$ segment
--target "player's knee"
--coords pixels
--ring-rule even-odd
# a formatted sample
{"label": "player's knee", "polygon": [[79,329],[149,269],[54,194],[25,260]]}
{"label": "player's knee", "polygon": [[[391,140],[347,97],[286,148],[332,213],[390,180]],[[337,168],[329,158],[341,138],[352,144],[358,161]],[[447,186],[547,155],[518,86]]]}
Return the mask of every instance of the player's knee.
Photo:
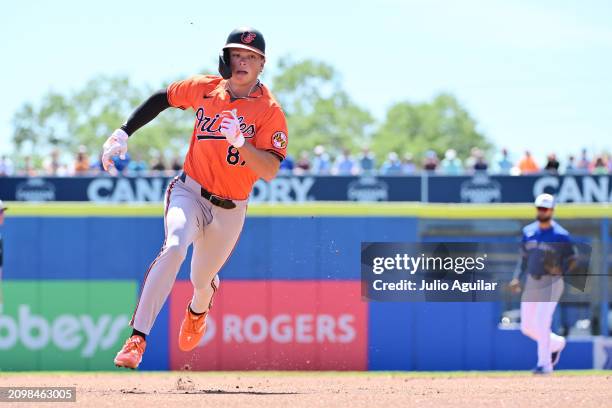
{"label": "player's knee", "polygon": [[532,325],[528,321],[524,320],[522,320],[520,326],[521,333],[529,337],[534,337],[535,335]]}
{"label": "player's knee", "polygon": [[188,245],[183,245],[179,243],[173,243],[166,246],[164,250],[165,255],[169,258],[174,260],[180,263],[185,259],[187,253]]}

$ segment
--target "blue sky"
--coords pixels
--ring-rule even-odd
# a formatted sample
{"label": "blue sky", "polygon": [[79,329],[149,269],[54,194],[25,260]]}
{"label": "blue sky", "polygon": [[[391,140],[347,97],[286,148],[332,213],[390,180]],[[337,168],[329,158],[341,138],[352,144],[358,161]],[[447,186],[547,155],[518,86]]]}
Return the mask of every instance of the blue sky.
{"label": "blue sky", "polygon": [[88,79],[100,74],[127,74],[137,83],[157,84],[168,78],[195,73],[203,66],[213,66],[219,49],[232,28],[247,24],[259,28],[266,37],[269,62],[288,54],[296,58],[316,58],[332,64],[341,73],[344,86],[358,103],[382,120],[387,107],[398,100],[424,101],[443,91],[454,93],[476,119],[481,130],[498,146],[507,146],[516,154],[529,147],[542,162],[544,154],[555,150],[562,158],[585,147],[593,151],[612,150],[612,1],[504,1],[482,0],[445,1],[431,0],[331,1],[284,2],[263,0],[227,2],[223,8],[209,6],[223,3],[206,1],[101,1],[29,1],[5,3],[0,19],[2,61],[0,81],[4,95],[0,111],[0,152],[10,152],[11,116],[26,101],[36,102],[49,89],[63,93],[78,88]]}

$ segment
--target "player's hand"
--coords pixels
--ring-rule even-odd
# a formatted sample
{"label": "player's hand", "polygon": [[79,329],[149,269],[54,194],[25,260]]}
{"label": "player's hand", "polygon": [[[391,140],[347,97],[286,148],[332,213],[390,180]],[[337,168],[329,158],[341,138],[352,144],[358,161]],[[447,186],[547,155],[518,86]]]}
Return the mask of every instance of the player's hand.
{"label": "player's hand", "polygon": [[220,132],[233,147],[239,148],[243,146],[245,142],[244,136],[240,130],[240,122],[236,114],[236,109],[229,111],[223,111],[221,115],[222,119],[220,127]]}
{"label": "player's hand", "polygon": [[509,290],[514,294],[517,294],[521,292],[521,287],[519,279],[515,278],[513,279],[512,279],[508,286]]}
{"label": "player's hand", "polygon": [[103,152],[101,161],[105,171],[108,171],[113,165],[112,157],[119,156],[123,161],[128,150],[127,143],[128,136],[126,132],[121,129],[116,129],[112,134],[106,141],[103,146]]}

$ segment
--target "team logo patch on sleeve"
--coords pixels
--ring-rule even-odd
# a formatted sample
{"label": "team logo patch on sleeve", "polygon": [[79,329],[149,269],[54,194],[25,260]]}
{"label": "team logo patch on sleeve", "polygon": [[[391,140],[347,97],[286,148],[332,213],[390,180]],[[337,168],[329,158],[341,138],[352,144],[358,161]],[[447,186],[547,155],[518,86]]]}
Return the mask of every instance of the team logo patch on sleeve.
{"label": "team logo patch on sleeve", "polygon": [[280,131],[273,133],[272,139],[272,143],[275,148],[282,149],[286,148],[287,144],[287,137],[285,133],[281,131]]}

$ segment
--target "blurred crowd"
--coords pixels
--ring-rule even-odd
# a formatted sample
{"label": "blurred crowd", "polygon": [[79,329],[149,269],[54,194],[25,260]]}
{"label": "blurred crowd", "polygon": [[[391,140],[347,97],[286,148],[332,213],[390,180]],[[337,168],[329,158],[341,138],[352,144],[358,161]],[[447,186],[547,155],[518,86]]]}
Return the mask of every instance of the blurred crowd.
{"label": "blurred crowd", "polygon": [[397,152],[390,152],[383,158],[378,158],[366,147],[357,156],[345,149],[334,157],[326,151],[325,147],[320,145],[315,147],[312,153],[302,152],[297,160],[290,156],[280,165],[284,173],[303,174],[354,175],[368,173],[384,175],[411,175],[425,172],[442,175],[462,175],[483,172],[491,174],[516,175],[537,174],[612,174],[612,160],[607,153],[592,156],[583,148],[579,156],[571,155],[561,162],[553,152],[542,160],[534,157],[527,149],[518,157],[514,157],[505,147],[488,159],[484,151],[476,147],[472,148],[468,157],[461,159],[453,148],[446,150],[442,158],[433,150],[428,151],[421,157],[416,157],[408,151],[402,155]]}
{"label": "blurred crowd", "polygon": [[[612,159],[607,153],[599,154],[590,154],[585,148],[577,155],[570,155],[561,161],[553,152],[544,158],[536,158],[527,149],[519,155],[514,155],[505,148],[489,157],[479,148],[472,148],[469,157],[461,159],[454,149],[448,149],[441,158],[432,150],[427,152],[421,157],[415,157],[410,153],[389,152],[385,157],[377,158],[370,149],[365,148],[356,155],[345,148],[335,155],[327,151],[324,146],[319,145],[314,148],[312,152],[304,151],[298,157],[288,156],[281,164],[282,174],[347,175],[372,174],[387,175],[414,175],[425,171],[432,174],[449,175],[460,175],[481,172],[492,174],[518,175],[533,174],[612,174]],[[35,164],[30,156],[25,156],[15,163],[7,156],[0,157],[0,176],[76,176],[95,175],[103,171],[99,157],[90,156],[85,147],[81,146],[70,158],[56,149],[43,161]],[[162,153],[155,154],[153,160],[143,160],[136,152],[133,157],[128,154],[125,159],[115,158],[111,174],[132,176],[147,175],[173,175],[181,171],[184,157],[176,155],[169,159]]]}
{"label": "blurred crowd", "polygon": [[[104,171],[100,156],[90,156],[85,146],[80,146],[72,158],[63,154],[57,149],[52,150],[49,156],[40,163],[35,163],[31,156],[25,156],[15,164],[6,156],[0,157],[0,176],[64,176],[94,176]],[[152,160],[145,160],[137,153],[132,156],[129,152],[124,159],[117,157],[113,159],[114,165],[108,172],[112,175],[140,176],[149,175],[173,175],[181,171],[183,166],[183,158],[177,155],[168,160],[163,153],[156,154]]]}

